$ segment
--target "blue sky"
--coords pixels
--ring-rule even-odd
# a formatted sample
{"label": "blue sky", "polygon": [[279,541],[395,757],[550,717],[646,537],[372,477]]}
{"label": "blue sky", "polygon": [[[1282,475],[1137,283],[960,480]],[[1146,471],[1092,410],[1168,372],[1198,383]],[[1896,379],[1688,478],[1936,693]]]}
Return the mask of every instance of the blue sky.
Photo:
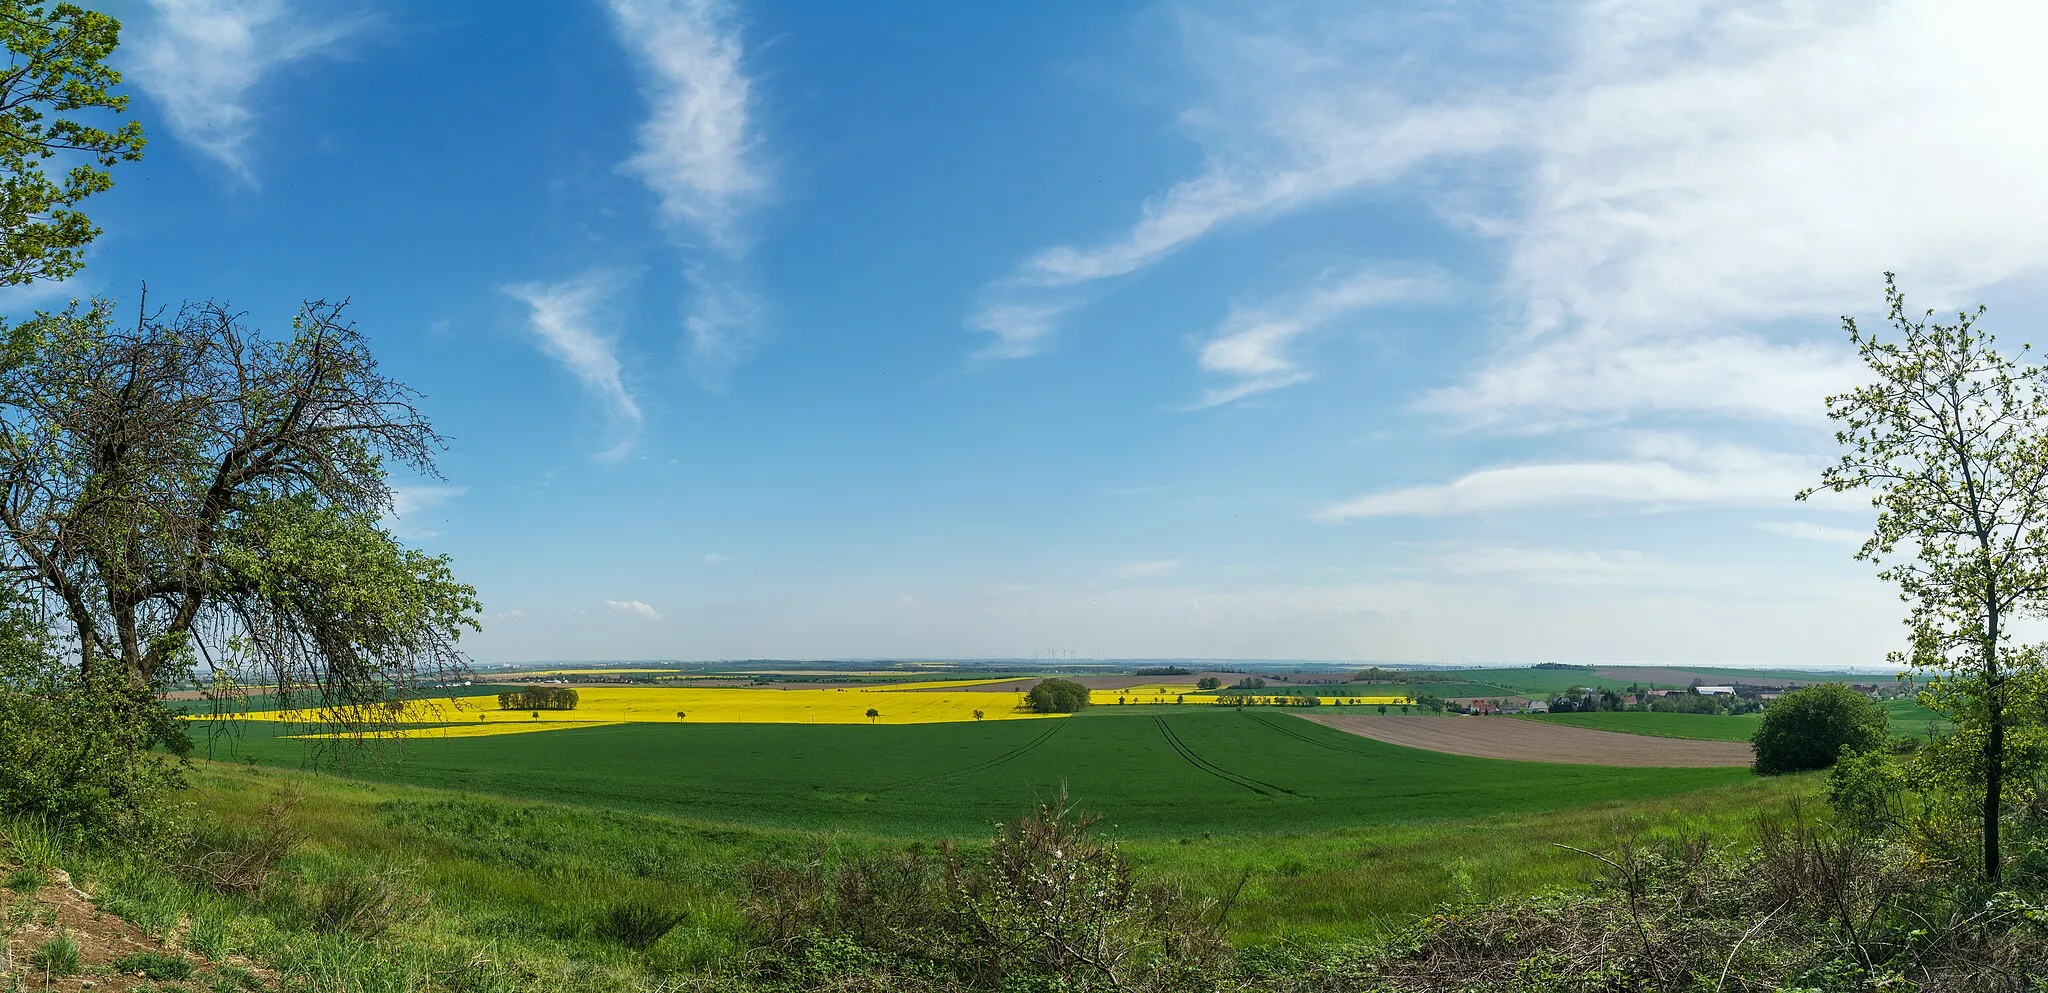
{"label": "blue sky", "polygon": [[1855,503],[1793,504],[1831,449],[1820,397],[1854,380],[1837,317],[1878,304],[1886,268],[1927,305],[1992,304],[1992,327],[2019,341],[2040,317],[2048,238],[2048,142],[2031,123],[2048,68],[2031,48],[2048,14],[2022,3],[806,3],[787,0],[597,0],[585,2],[150,0],[116,6],[127,26],[120,57],[152,144],[94,210],[107,230],[82,277],[13,295],[13,313],[76,294],[226,299],[277,329],[301,297],[346,297],[389,368],[420,389],[449,443],[442,480],[403,479],[395,530],[454,561],[487,603],[478,660],[785,657],[1185,656],[1403,660],[1874,664],[1899,640],[1896,600],[1849,554],[1869,515]]}

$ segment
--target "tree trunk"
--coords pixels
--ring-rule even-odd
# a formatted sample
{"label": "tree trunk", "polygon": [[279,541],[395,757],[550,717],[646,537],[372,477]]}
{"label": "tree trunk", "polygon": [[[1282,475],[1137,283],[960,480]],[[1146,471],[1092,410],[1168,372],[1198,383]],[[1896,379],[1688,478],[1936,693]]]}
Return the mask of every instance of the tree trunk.
{"label": "tree trunk", "polygon": [[2002,676],[1997,653],[2000,613],[1994,600],[1988,611],[1985,703],[1988,721],[1987,736],[1984,748],[1985,772],[1985,794],[1983,808],[1984,880],[1995,885],[2001,878],[2000,814],[2005,743]]}

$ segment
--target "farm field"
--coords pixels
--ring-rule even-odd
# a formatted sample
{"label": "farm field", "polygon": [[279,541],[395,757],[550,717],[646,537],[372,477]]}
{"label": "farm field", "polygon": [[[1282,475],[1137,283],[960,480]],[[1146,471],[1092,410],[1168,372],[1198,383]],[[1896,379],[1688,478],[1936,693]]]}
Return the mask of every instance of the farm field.
{"label": "farm field", "polygon": [[[1761,721],[1761,714],[1727,715],[1633,712],[1624,711],[1541,715],[1523,718],[1544,723],[1660,737],[1726,741],[1748,741]],[[1926,734],[1930,727],[1940,729],[1948,724],[1941,716],[1911,700],[1890,700],[1879,703],[1889,716],[1892,734],[1918,737]]]}
{"label": "farm field", "polygon": [[1309,721],[1378,741],[1464,755],[1517,760],[1636,767],[1747,767],[1753,758],[1747,743],[1669,739],[1647,740],[1642,736],[1499,717],[1425,716],[1306,714]]}
{"label": "farm field", "polygon": [[[1075,800],[1104,814],[1119,833],[1139,837],[1218,833],[1300,832],[1466,816],[1474,812],[1523,813],[1670,794],[1745,781],[1746,769],[1630,769],[1509,762],[1406,748],[1350,735],[1281,713],[1192,706],[1112,718],[888,725],[628,724],[531,734],[404,742],[386,763],[356,763],[351,776],[767,827],[848,830],[903,837],[975,837],[1033,800],[1067,789]],[[302,765],[312,743],[281,737],[279,726],[250,722],[231,752],[276,765]]]}
{"label": "farm field", "polygon": [[1524,718],[1542,723],[1640,735],[1686,739],[1739,742],[1748,742],[1761,720],[1761,714],[1729,715],[1644,712],[1598,712],[1539,715]]}

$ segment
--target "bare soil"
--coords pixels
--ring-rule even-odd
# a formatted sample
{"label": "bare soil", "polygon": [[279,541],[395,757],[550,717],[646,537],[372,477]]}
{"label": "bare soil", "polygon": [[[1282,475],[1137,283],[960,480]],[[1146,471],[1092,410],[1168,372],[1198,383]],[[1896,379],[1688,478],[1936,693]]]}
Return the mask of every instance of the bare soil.
{"label": "bare soil", "polygon": [[[192,976],[182,984],[172,983],[170,988],[205,989],[218,966],[197,953],[176,946],[153,938],[126,920],[97,910],[88,895],[72,886],[70,878],[59,871],[51,883],[30,896],[0,891],[0,908],[17,926],[8,934],[0,923],[0,988],[28,990],[89,990],[122,993],[136,989],[159,990],[167,988],[140,976],[115,972],[114,963],[138,951],[152,951],[184,958],[192,965]],[[68,976],[46,975],[30,963],[34,950],[63,933],[78,945],[81,972]],[[267,970],[239,961],[233,964],[265,989],[274,988],[275,976]]]}
{"label": "bare soil", "polygon": [[1354,734],[1397,745],[1470,756],[1551,763],[1638,767],[1710,767],[1750,765],[1753,757],[1749,743],[1660,738],[1579,728],[1505,717],[1296,714],[1302,718]]}

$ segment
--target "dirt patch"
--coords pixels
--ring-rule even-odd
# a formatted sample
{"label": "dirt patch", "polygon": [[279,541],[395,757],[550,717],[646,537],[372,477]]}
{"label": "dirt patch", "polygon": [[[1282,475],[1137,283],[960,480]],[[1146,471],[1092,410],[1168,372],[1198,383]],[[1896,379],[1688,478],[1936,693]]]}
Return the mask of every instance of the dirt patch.
{"label": "dirt patch", "polygon": [[[207,989],[218,976],[225,988],[274,988],[276,976],[242,961],[223,968],[198,954],[155,939],[131,923],[95,907],[87,895],[73,887],[70,878],[58,870],[50,883],[31,895],[0,891],[0,986],[10,990],[87,989],[125,993],[132,990]],[[117,972],[113,964],[138,952],[155,952],[185,961],[190,967],[190,977],[166,987],[143,976]],[[63,935],[77,947],[78,972],[71,975],[48,975],[31,961],[36,950]],[[227,978],[226,973],[238,974],[240,982]]]}
{"label": "dirt patch", "polygon": [[1302,718],[1354,734],[1397,745],[1478,757],[1554,763],[1638,767],[1705,767],[1748,766],[1753,759],[1748,743],[1662,738],[1594,730],[1505,717],[1404,716],[1296,714]]}

